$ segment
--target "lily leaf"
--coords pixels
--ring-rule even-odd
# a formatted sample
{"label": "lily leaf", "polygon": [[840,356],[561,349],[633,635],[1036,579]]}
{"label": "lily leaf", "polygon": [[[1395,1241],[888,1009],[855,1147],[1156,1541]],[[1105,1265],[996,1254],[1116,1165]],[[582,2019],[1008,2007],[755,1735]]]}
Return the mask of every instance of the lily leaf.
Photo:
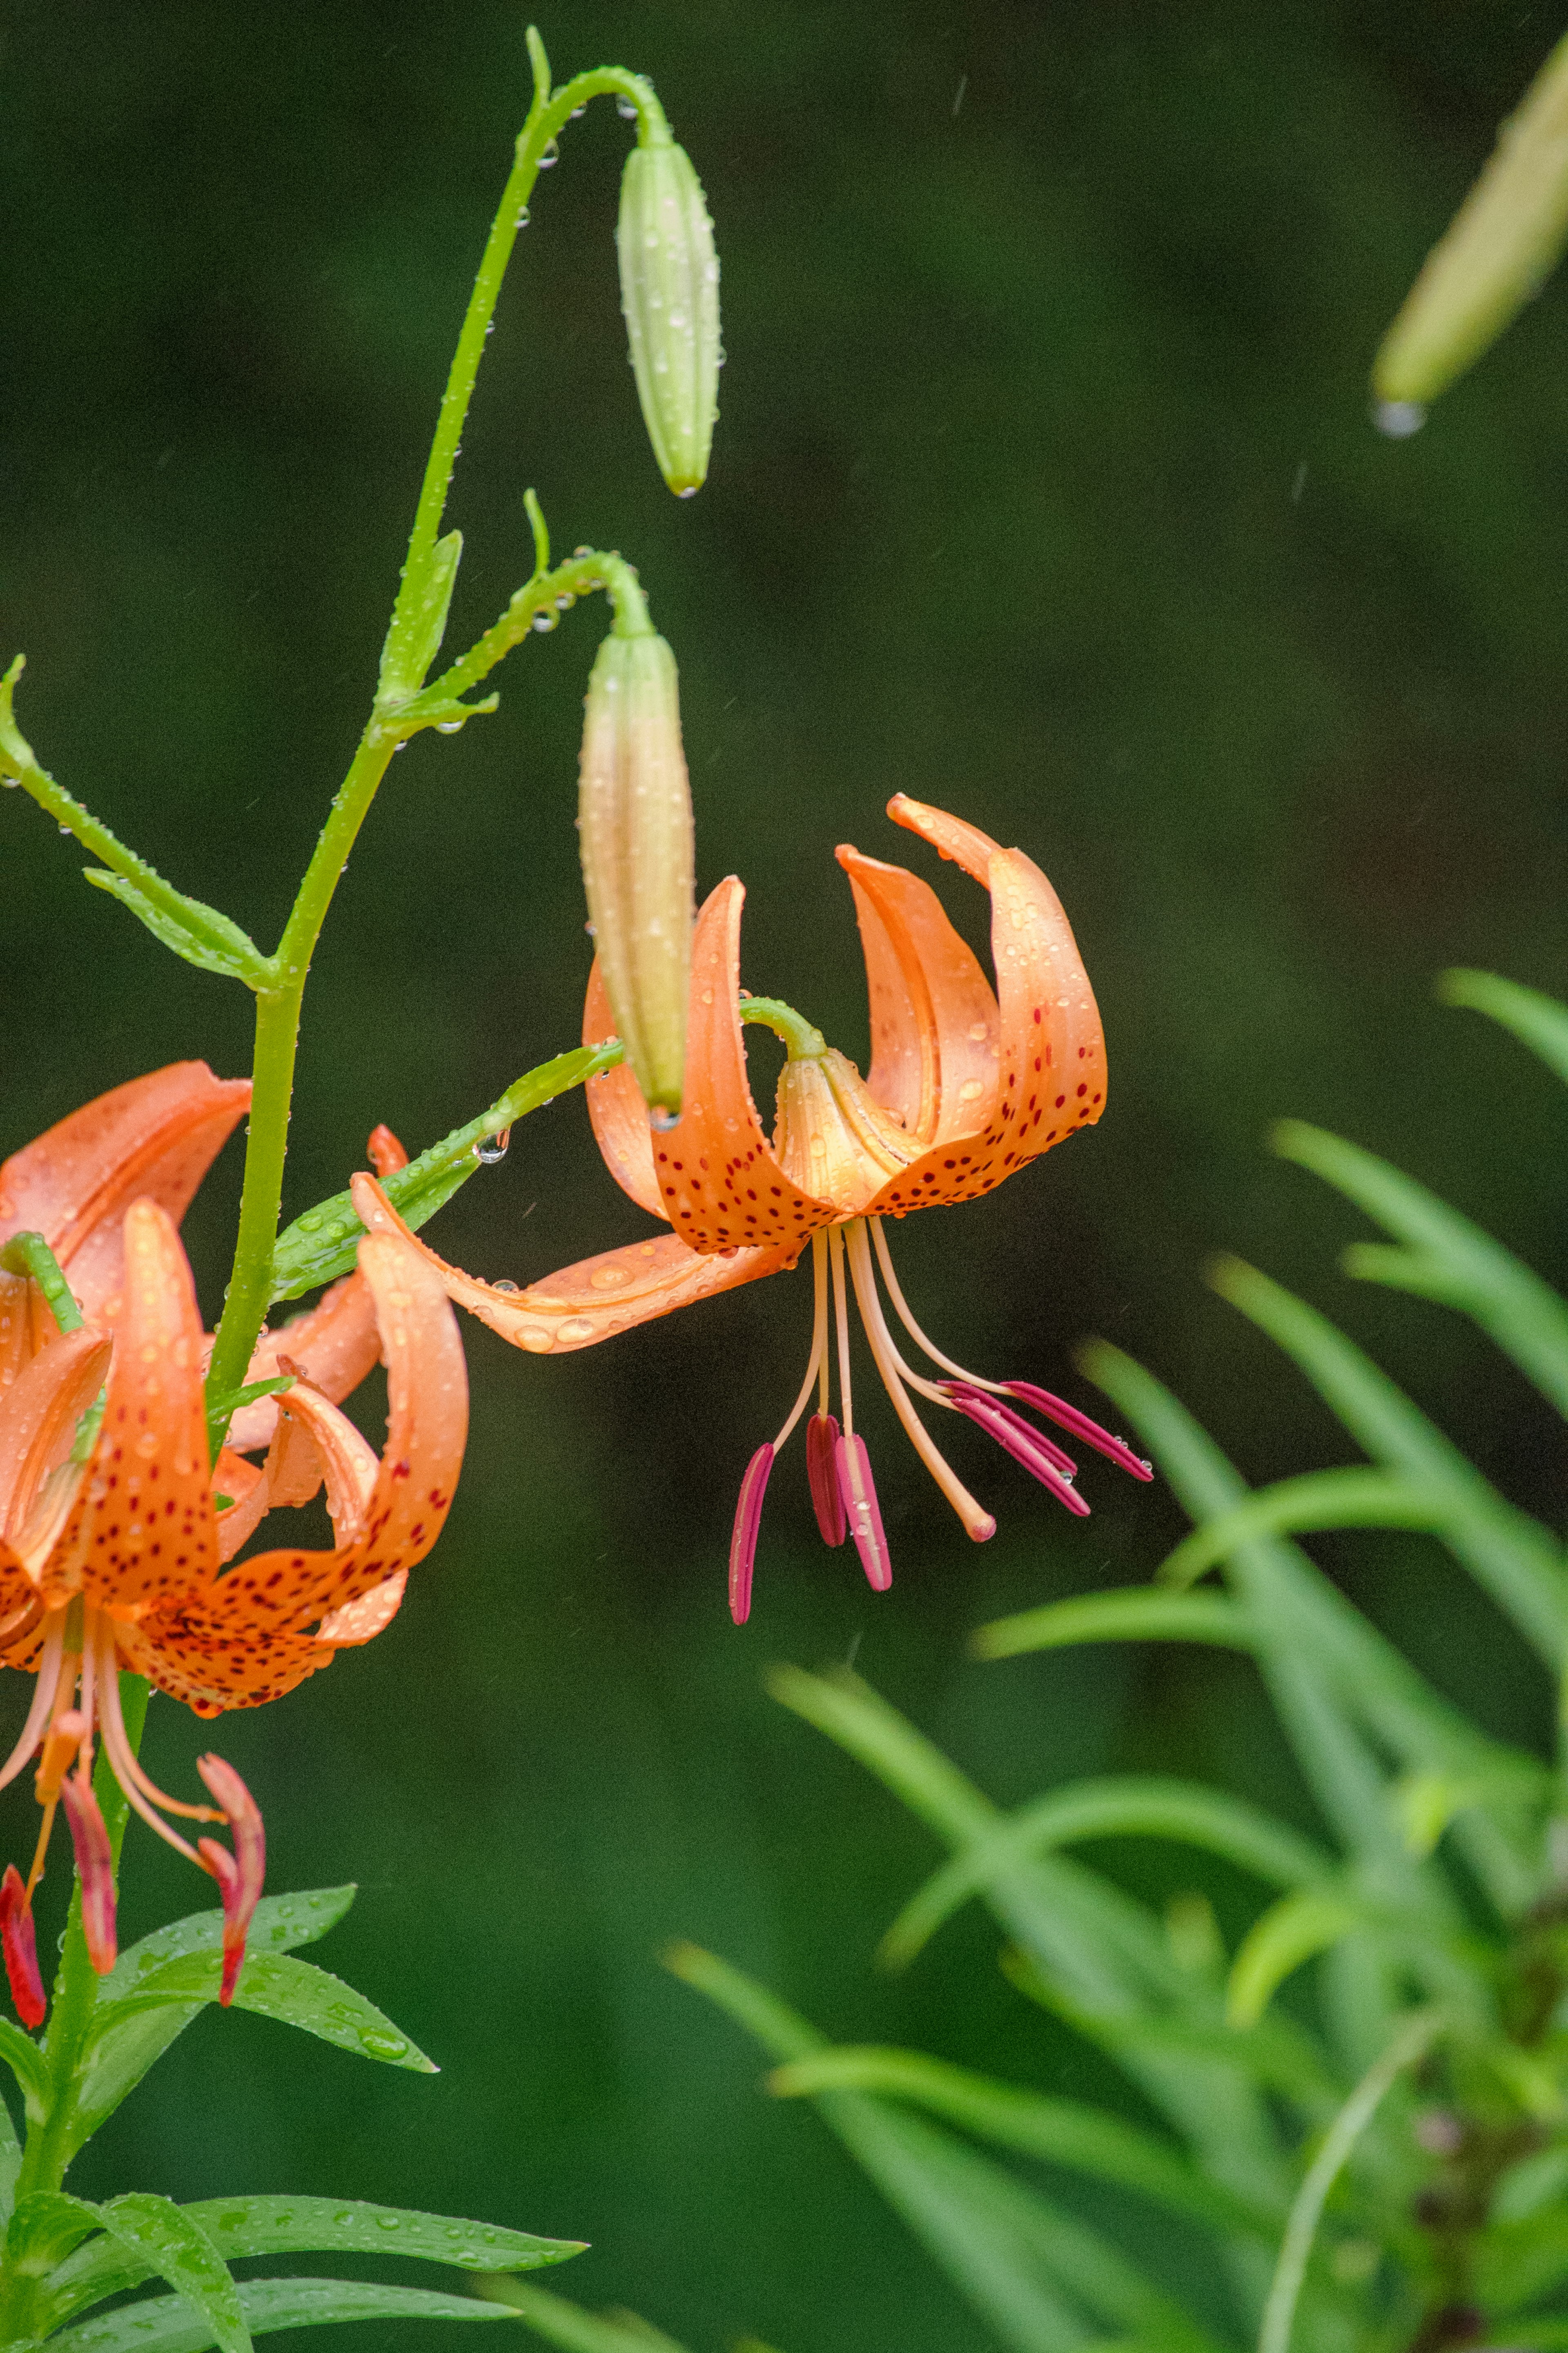
{"label": "lily leaf", "polygon": [[1538,1054],[1558,1076],[1568,1082],[1568,1007],[1539,991],[1485,972],[1457,967],[1442,975],[1436,993],[1447,1004],[1477,1010],[1498,1021]]}
{"label": "lily leaf", "polygon": [[12,2021],[0,2019],[0,2058],[10,2069],[22,2090],[28,2116],[41,2115],[49,2096],[50,2080],[47,2064],[40,2046]]}
{"label": "lily leaf", "polygon": [[[356,2054],[417,2072],[437,2073],[436,2065],[367,1999],[328,1972],[280,1954],[262,1952],[247,1957],[235,1989],[232,2006],[277,2019]],[[90,2048],[111,2049],[115,2036],[145,2010],[216,2000],[223,1966],[218,1953],[192,1952],[153,1969],[112,2005]]]}
{"label": "lily leaf", "polygon": [[43,2277],[77,2248],[84,2238],[104,2227],[100,2211],[91,2204],[60,2190],[33,2190],[18,2200],[7,2228],[5,2249],[6,2265],[25,2277]]}
{"label": "lily leaf", "polygon": [[181,893],[176,905],[157,903],[125,877],[97,867],[83,870],[87,881],[121,901],[161,943],[192,965],[222,976],[237,978],[254,989],[266,986],[272,968],[247,934],[221,912]]}
{"label": "lily leaf", "polygon": [[108,2201],[98,2211],[106,2230],[132,2254],[144,2261],[151,2271],[168,2283],[208,2332],[219,2353],[251,2353],[251,2338],[241,2312],[237,2287],[226,2264],[197,2220],[168,2199],[152,2194],[130,2193]]}
{"label": "lily leaf", "polygon": [[[257,1906],[247,1936],[247,1954],[283,1953],[321,1938],[345,1915],[358,1891],[353,1883],[336,1887],[264,1896]],[[112,1970],[100,1983],[98,2010],[140,1989],[144,1980],[169,1962],[194,1954],[215,1953],[221,1949],[224,1918],[220,1908],[190,1915],[144,1937],[121,1954]]]}
{"label": "lily leaf", "polygon": [[1239,1650],[1250,1649],[1254,1642],[1245,1615],[1233,1600],[1214,1593],[1190,1594],[1138,1587],[1067,1599],[1022,1612],[978,1628],[969,1641],[973,1656],[994,1661],[1037,1651],[1101,1641],[1192,1641]]}
{"label": "lily leaf", "polygon": [[405,607],[401,596],[384,643],[380,667],[377,703],[397,704],[417,691],[444,638],[463,543],[461,531],[454,530],[437,541],[430,552],[427,573],[420,596]]}
{"label": "lily leaf", "polygon": [[684,2348],[633,2314],[591,2314],[565,2299],[531,2284],[507,2279],[498,2281],[484,2292],[521,2319],[531,2330],[564,2353],[684,2353]]}
{"label": "lily leaf", "polygon": [[[275,2253],[397,2254],[492,2274],[553,2264],[584,2251],[584,2243],[549,2239],[500,2226],[351,2200],[257,2194],[198,2201],[183,2210],[227,2262]],[[100,2240],[61,2263],[49,2280],[47,2327],[57,2328],[101,2300],[141,2284],[157,2268],[150,2258],[138,2260],[125,2246]]]}
{"label": "lily leaf", "polygon": [[[237,2287],[241,2317],[252,2335],[335,2321],[372,2321],[393,2318],[493,2321],[510,2317],[505,2306],[479,2299],[359,2281],[294,2278],[247,2281]],[[141,2301],[68,2327],[48,2340],[54,2353],[206,2353],[220,2343],[210,2326],[196,2317],[182,2298],[165,2297]]]}

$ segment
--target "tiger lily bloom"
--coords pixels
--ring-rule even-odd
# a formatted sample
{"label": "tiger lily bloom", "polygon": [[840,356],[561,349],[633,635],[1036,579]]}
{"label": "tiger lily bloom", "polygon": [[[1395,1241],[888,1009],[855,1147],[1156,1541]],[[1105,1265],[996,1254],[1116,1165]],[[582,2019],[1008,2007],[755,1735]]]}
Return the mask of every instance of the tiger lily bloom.
{"label": "tiger lily bloom", "polygon": [[[538,1354],[562,1354],[789,1266],[812,1244],[815,1310],[809,1362],[798,1397],[777,1437],[755,1451],[742,1482],[731,1553],[730,1601],[737,1623],[747,1617],[761,1505],[774,1458],[816,1395],[806,1439],[808,1477],[820,1531],[831,1546],[851,1535],[872,1587],[885,1589],[892,1573],[868,1457],[854,1424],[848,1298],[852,1290],[877,1370],[917,1451],[973,1540],[988,1539],[996,1525],[938,1450],[914,1399],[973,1420],[1074,1514],[1086,1514],[1072,1458],[1016,1409],[1026,1405],[1142,1480],[1151,1468],[1085,1414],[1031,1383],[983,1379],[942,1353],[915,1323],[894,1271],[883,1219],[978,1197],[1102,1113],[1106,1093],[1104,1042],[1097,1007],[1068,922],[1047,879],[1021,850],[1003,849],[968,823],[899,795],[888,813],[982,882],[992,895],[994,993],[924,881],[845,846],[837,851],[854,894],[868,972],[873,1052],[868,1079],[795,1013],[740,990],[741,881],[722,881],[701,908],[694,937],[684,1110],[675,1124],[650,1123],[632,1073],[623,1065],[587,1082],[594,1132],[611,1173],[635,1201],[670,1225],[670,1234],[588,1259],[527,1287],[478,1282],[416,1243],[454,1299],[513,1344]],[[742,1022],[762,1019],[779,1030],[787,1046],[773,1138],[764,1132],[747,1085]],[[406,1233],[378,1187],[359,1178],[355,1206],[372,1230]],[[583,1039],[597,1044],[614,1030],[596,965],[589,982]],[[916,1371],[892,1336],[882,1292],[896,1318],[942,1378]],[[829,1410],[836,1368],[842,1421]]]}
{"label": "tiger lily bloom", "polygon": [[[216,1880],[225,1920],[220,2000],[232,1999],[265,1869],[261,1814],[237,1772],[216,1755],[197,1761],[211,1805],[172,1799],[150,1779],[129,1742],[120,1706],[118,1671],[137,1672],[205,1716],[276,1698],[391,1621],[412,1566],[431,1549],[446,1516],[466,1437],[467,1385],[455,1320],[439,1284],[414,1250],[395,1237],[364,1240],[356,1275],[389,1376],[388,1439],[381,1458],[321,1389],[299,1377],[279,1400],[264,1464],[226,1448],[209,1463],[202,1378],[205,1347],[191,1274],[174,1221],[246,1100],[197,1065],[184,1065],[101,1099],[0,1168],[5,1240],[25,1221],[52,1234],[89,1319],[65,1332],[38,1312],[36,1283],[6,1275],[10,1383],[0,1390],[0,1662],[35,1675],[33,1704],[0,1775],[2,1788],[37,1757],[36,1789],[45,1818],[27,1879],[11,1865],[0,1882],[0,1944],[18,2014],[36,2026],[46,2008],[30,1910],[58,1806],[64,1803],[81,1882],[83,1926],[95,1969],[112,1968],[116,1948],[111,1844],[90,1783],[99,1741],[130,1805],[166,1841]],[[272,1550],[219,1574],[272,1505],[307,1502],[324,1482],[335,1541],[330,1551]],[[189,1843],[166,1817],[229,1826],[233,1850],[208,1835]],[[97,1192],[87,1184],[94,1125],[103,1163]],[[146,1115],[161,1104],[170,1115],[146,1144]],[[141,1113],[143,1149],[130,1146]]]}

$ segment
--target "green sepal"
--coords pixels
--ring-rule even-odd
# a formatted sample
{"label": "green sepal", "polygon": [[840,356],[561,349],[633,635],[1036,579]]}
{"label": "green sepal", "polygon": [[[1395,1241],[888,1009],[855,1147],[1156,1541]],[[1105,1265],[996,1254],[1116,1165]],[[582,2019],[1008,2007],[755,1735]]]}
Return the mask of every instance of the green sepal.
{"label": "green sepal", "polygon": [[[521,1076],[494,1105],[381,1182],[389,1200],[410,1228],[418,1229],[483,1165],[478,1155],[479,1145],[503,1133],[528,1113],[619,1062],[623,1054],[618,1039],[573,1050]],[[346,1190],[317,1205],[280,1233],[273,1250],[272,1301],[291,1299],[354,1270],[358,1243],[365,1232]]]}
{"label": "green sepal", "polygon": [[[304,2278],[251,2280],[238,2284],[237,2295],[242,2318],[252,2335],[328,2323],[402,2318],[492,2322],[510,2316],[504,2306],[468,2295],[458,2296],[370,2282]],[[52,2353],[205,2353],[218,2342],[209,2327],[196,2318],[181,2297],[162,2297],[140,2301],[104,2316],[79,2322],[49,2339]]]}
{"label": "green sepal", "polygon": [[252,2353],[250,2334],[243,2317],[236,2284],[222,2256],[195,2217],[166,2198],[156,2194],[129,2193],[107,2201],[98,2211],[105,2230],[152,2273],[163,2280],[207,2328],[219,2353]]}
{"label": "green sepal", "polygon": [[437,541],[430,553],[429,569],[419,596],[405,606],[401,595],[382,651],[376,699],[378,705],[395,704],[416,692],[443,641],[463,544],[461,531],[454,530]]}
{"label": "green sepal", "polygon": [[[201,2200],[182,2209],[227,2262],[273,2254],[391,2254],[493,2274],[556,2264],[584,2251],[584,2242],[547,2239],[500,2226],[354,2200],[262,2194]],[[140,2285],[156,2268],[150,2261],[137,2259],[121,2240],[80,2249],[58,2268],[49,2282],[44,2327],[58,2328],[100,2301]]]}
{"label": "green sepal", "polygon": [[219,911],[181,893],[181,913],[156,905],[130,881],[105,869],[90,867],[83,870],[85,879],[125,905],[162,944],[196,968],[237,980],[254,989],[265,988],[275,976],[272,966],[243,930]]}
{"label": "green sepal", "polygon": [[[417,2072],[434,2073],[438,2069],[384,2014],[357,1991],[326,1971],[280,1954],[263,1951],[248,1955],[235,1988],[231,2006],[278,2020],[356,2054]],[[113,2002],[104,2023],[95,2026],[89,2052],[110,2052],[121,2028],[146,2010],[216,2001],[223,1975],[221,1953],[196,1951],[169,1961],[142,1977],[137,1985]]]}
{"label": "green sepal", "polygon": [[62,2191],[45,2189],[27,2193],[17,2203],[7,2228],[5,2245],[5,2267],[25,2277],[42,2278],[51,2272],[89,2235],[103,2227],[102,2216],[95,2206]]}

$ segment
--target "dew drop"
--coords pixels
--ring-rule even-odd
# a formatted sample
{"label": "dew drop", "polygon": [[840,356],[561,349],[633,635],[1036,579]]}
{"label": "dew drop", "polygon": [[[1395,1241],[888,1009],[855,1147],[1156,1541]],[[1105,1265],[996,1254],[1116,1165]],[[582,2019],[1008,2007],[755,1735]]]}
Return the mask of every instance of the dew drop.
{"label": "dew drop", "polygon": [[637,118],[637,110],[635,104],[624,96],[616,99],[616,111],[622,119],[631,121]]}
{"label": "dew drop", "polygon": [[406,2052],[409,2047],[404,2038],[390,2036],[368,2030],[361,2031],[359,2040],[363,2049],[372,2055],[388,2059],[399,2058]]}
{"label": "dew drop", "polygon": [[499,1292],[511,1293],[517,1293],[520,1287],[515,1282],[504,1278],[498,1281],[490,1287]]}
{"label": "dew drop", "polygon": [[552,630],[558,626],[559,617],[555,611],[548,608],[536,612],[532,618],[531,627],[534,631],[541,633],[547,633]]}
{"label": "dew drop", "polygon": [[460,731],[465,723],[459,719],[444,723],[437,723],[437,732],[446,735],[454,734]]}
{"label": "dew drop", "polygon": [[1426,411],[1424,406],[1415,401],[1382,401],[1373,408],[1373,424],[1385,437],[1394,439],[1408,439],[1418,431],[1426,422]]}
{"label": "dew drop", "polygon": [[474,1148],[476,1157],[484,1165],[494,1165],[505,1158],[510,1144],[510,1131],[509,1126],[491,1138],[480,1140]]}
{"label": "dew drop", "polygon": [[529,225],[531,216],[528,206],[522,206],[514,216],[514,226],[520,229]]}
{"label": "dew drop", "polygon": [[650,1108],[648,1115],[650,1128],[658,1133],[667,1133],[679,1126],[680,1113],[661,1105],[657,1105]]}
{"label": "dew drop", "polygon": [[539,168],[542,170],[552,168],[559,160],[560,153],[558,143],[555,139],[552,138],[539,157]]}

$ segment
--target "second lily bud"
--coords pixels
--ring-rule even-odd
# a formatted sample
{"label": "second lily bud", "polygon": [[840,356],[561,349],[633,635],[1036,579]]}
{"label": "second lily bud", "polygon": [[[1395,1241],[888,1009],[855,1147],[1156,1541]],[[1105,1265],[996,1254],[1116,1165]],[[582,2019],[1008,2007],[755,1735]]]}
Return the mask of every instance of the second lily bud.
{"label": "second lily bud", "polygon": [[681,740],[676,662],[665,639],[647,629],[636,635],[610,635],[602,645],[588,682],[580,774],[580,848],[589,911],[603,980],[629,1063],[650,1108],[679,1113],[683,1082],[694,896],[693,823],[688,774]]}

